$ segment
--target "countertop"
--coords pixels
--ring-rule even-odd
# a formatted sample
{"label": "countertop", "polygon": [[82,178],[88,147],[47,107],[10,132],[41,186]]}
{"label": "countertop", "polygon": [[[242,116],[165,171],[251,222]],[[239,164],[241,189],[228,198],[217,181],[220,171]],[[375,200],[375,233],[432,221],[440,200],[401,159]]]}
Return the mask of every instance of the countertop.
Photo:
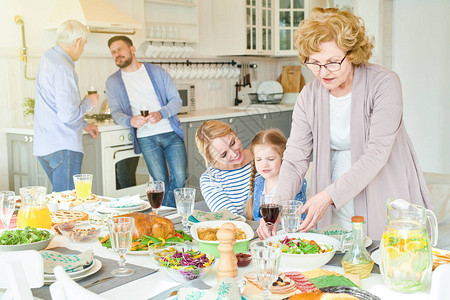
{"label": "countertop", "polygon": [[[293,110],[294,105],[252,105],[244,107],[244,106],[207,109],[200,109],[184,114],[179,114],[178,116],[182,124],[183,123],[208,120],[251,115],[255,115],[269,113],[273,113]],[[115,130],[125,129],[128,128],[117,124],[111,120],[97,124],[100,132],[112,131]],[[25,126],[23,127],[13,127],[4,129],[5,133],[32,135],[34,134],[33,126]],[[86,131],[84,134],[88,134]]]}

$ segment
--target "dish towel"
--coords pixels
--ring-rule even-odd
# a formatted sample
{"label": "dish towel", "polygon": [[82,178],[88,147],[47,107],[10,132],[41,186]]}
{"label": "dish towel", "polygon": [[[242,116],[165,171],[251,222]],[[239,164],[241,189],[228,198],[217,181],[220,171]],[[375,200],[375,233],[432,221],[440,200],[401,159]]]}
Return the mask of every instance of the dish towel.
{"label": "dish towel", "polygon": [[85,267],[90,265],[94,259],[94,255],[93,250],[88,250],[77,255],[66,255],[55,251],[47,250],[39,251],[43,258],[44,262],[44,273],[53,274],[53,270],[57,265],[61,265],[65,270],[65,271],[69,273],[81,270]]}
{"label": "dish towel", "polygon": [[141,201],[139,194],[129,197],[123,198],[111,199],[111,201],[107,202],[101,202],[101,206],[105,208],[128,208],[140,206],[144,205],[145,203],[142,199]]}
{"label": "dish towel", "polygon": [[241,292],[236,282],[235,278],[225,277],[218,283],[209,290],[200,290],[196,288],[181,288],[178,294],[178,300],[195,300],[202,299],[206,300],[210,299],[233,300],[238,300],[242,299]]}
{"label": "dish towel", "polygon": [[224,208],[216,212],[206,212],[198,210],[194,210],[193,214],[192,215],[194,218],[200,222],[206,221],[223,220],[238,220],[242,218],[241,216],[231,213],[228,209]]}

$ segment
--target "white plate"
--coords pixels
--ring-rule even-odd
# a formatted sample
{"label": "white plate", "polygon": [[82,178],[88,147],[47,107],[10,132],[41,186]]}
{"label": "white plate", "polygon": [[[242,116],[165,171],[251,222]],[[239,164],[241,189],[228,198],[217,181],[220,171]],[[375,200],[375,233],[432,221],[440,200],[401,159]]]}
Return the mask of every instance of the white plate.
{"label": "white plate", "polygon": [[266,95],[278,93],[283,93],[283,88],[281,84],[279,82],[275,81],[264,81],[258,86],[257,93],[258,95],[260,100],[268,100]]}
{"label": "white plate", "polygon": [[371,257],[376,264],[379,265],[380,265],[380,249],[376,249],[376,250],[372,252]]}
{"label": "white plate", "polygon": [[[72,279],[76,281],[76,280],[80,280],[94,274],[100,270],[102,266],[102,264],[100,260],[96,259],[94,259],[94,263],[92,268],[91,268],[87,271],[77,275],[78,276],[71,276]],[[57,280],[55,279],[50,279],[44,278],[44,284],[46,285],[50,285],[50,284],[55,282]]]}
{"label": "white plate", "polygon": [[101,213],[107,213],[105,214],[112,213],[118,213],[137,212],[142,211],[150,208],[150,204],[147,202],[143,201],[144,203],[143,205],[135,207],[119,208],[112,208],[102,207],[98,205],[94,206],[94,210]]}
{"label": "white plate", "polygon": [[[89,270],[94,267],[95,261],[93,260],[86,268],[82,269],[72,272],[66,272],[69,277],[75,277],[83,273],[88,271]],[[47,280],[55,280],[55,276],[54,274],[44,273],[44,279]]]}

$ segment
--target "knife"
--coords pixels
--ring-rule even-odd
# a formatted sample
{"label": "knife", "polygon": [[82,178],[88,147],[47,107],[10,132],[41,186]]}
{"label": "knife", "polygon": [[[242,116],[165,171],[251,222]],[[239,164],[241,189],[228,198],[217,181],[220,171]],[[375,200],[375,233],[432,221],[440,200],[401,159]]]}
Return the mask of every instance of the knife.
{"label": "knife", "polygon": [[182,288],[190,288],[207,289],[211,288],[211,286],[204,283],[202,279],[198,278],[198,279],[193,280],[176,286],[148,299],[149,300],[154,300],[165,299],[169,298],[172,292],[177,291],[177,292]]}

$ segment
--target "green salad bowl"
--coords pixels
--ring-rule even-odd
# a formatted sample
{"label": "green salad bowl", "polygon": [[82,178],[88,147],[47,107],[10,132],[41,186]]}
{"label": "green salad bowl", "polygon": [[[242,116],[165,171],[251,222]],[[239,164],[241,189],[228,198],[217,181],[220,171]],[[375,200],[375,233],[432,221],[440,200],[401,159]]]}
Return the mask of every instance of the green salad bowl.
{"label": "green salad bowl", "polygon": [[244,232],[247,238],[241,240],[237,240],[234,246],[234,253],[241,253],[248,252],[249,245],[249,241],[254,237],[254,233],[252,229],[249,225],[244,222],[238,221],[234,221],[224,220],[222,221],[210,221],[200,222],[192,225],[190,231],[192,237],[198,244],[199,249],[204,253],[210,254],[217,258],[221,257],[218,249],[219,241],[211,241],[203,240],[199,239],[198,234],[198,229],[205,228],[219,228],[225,223],[232,223],[238,228]]}

